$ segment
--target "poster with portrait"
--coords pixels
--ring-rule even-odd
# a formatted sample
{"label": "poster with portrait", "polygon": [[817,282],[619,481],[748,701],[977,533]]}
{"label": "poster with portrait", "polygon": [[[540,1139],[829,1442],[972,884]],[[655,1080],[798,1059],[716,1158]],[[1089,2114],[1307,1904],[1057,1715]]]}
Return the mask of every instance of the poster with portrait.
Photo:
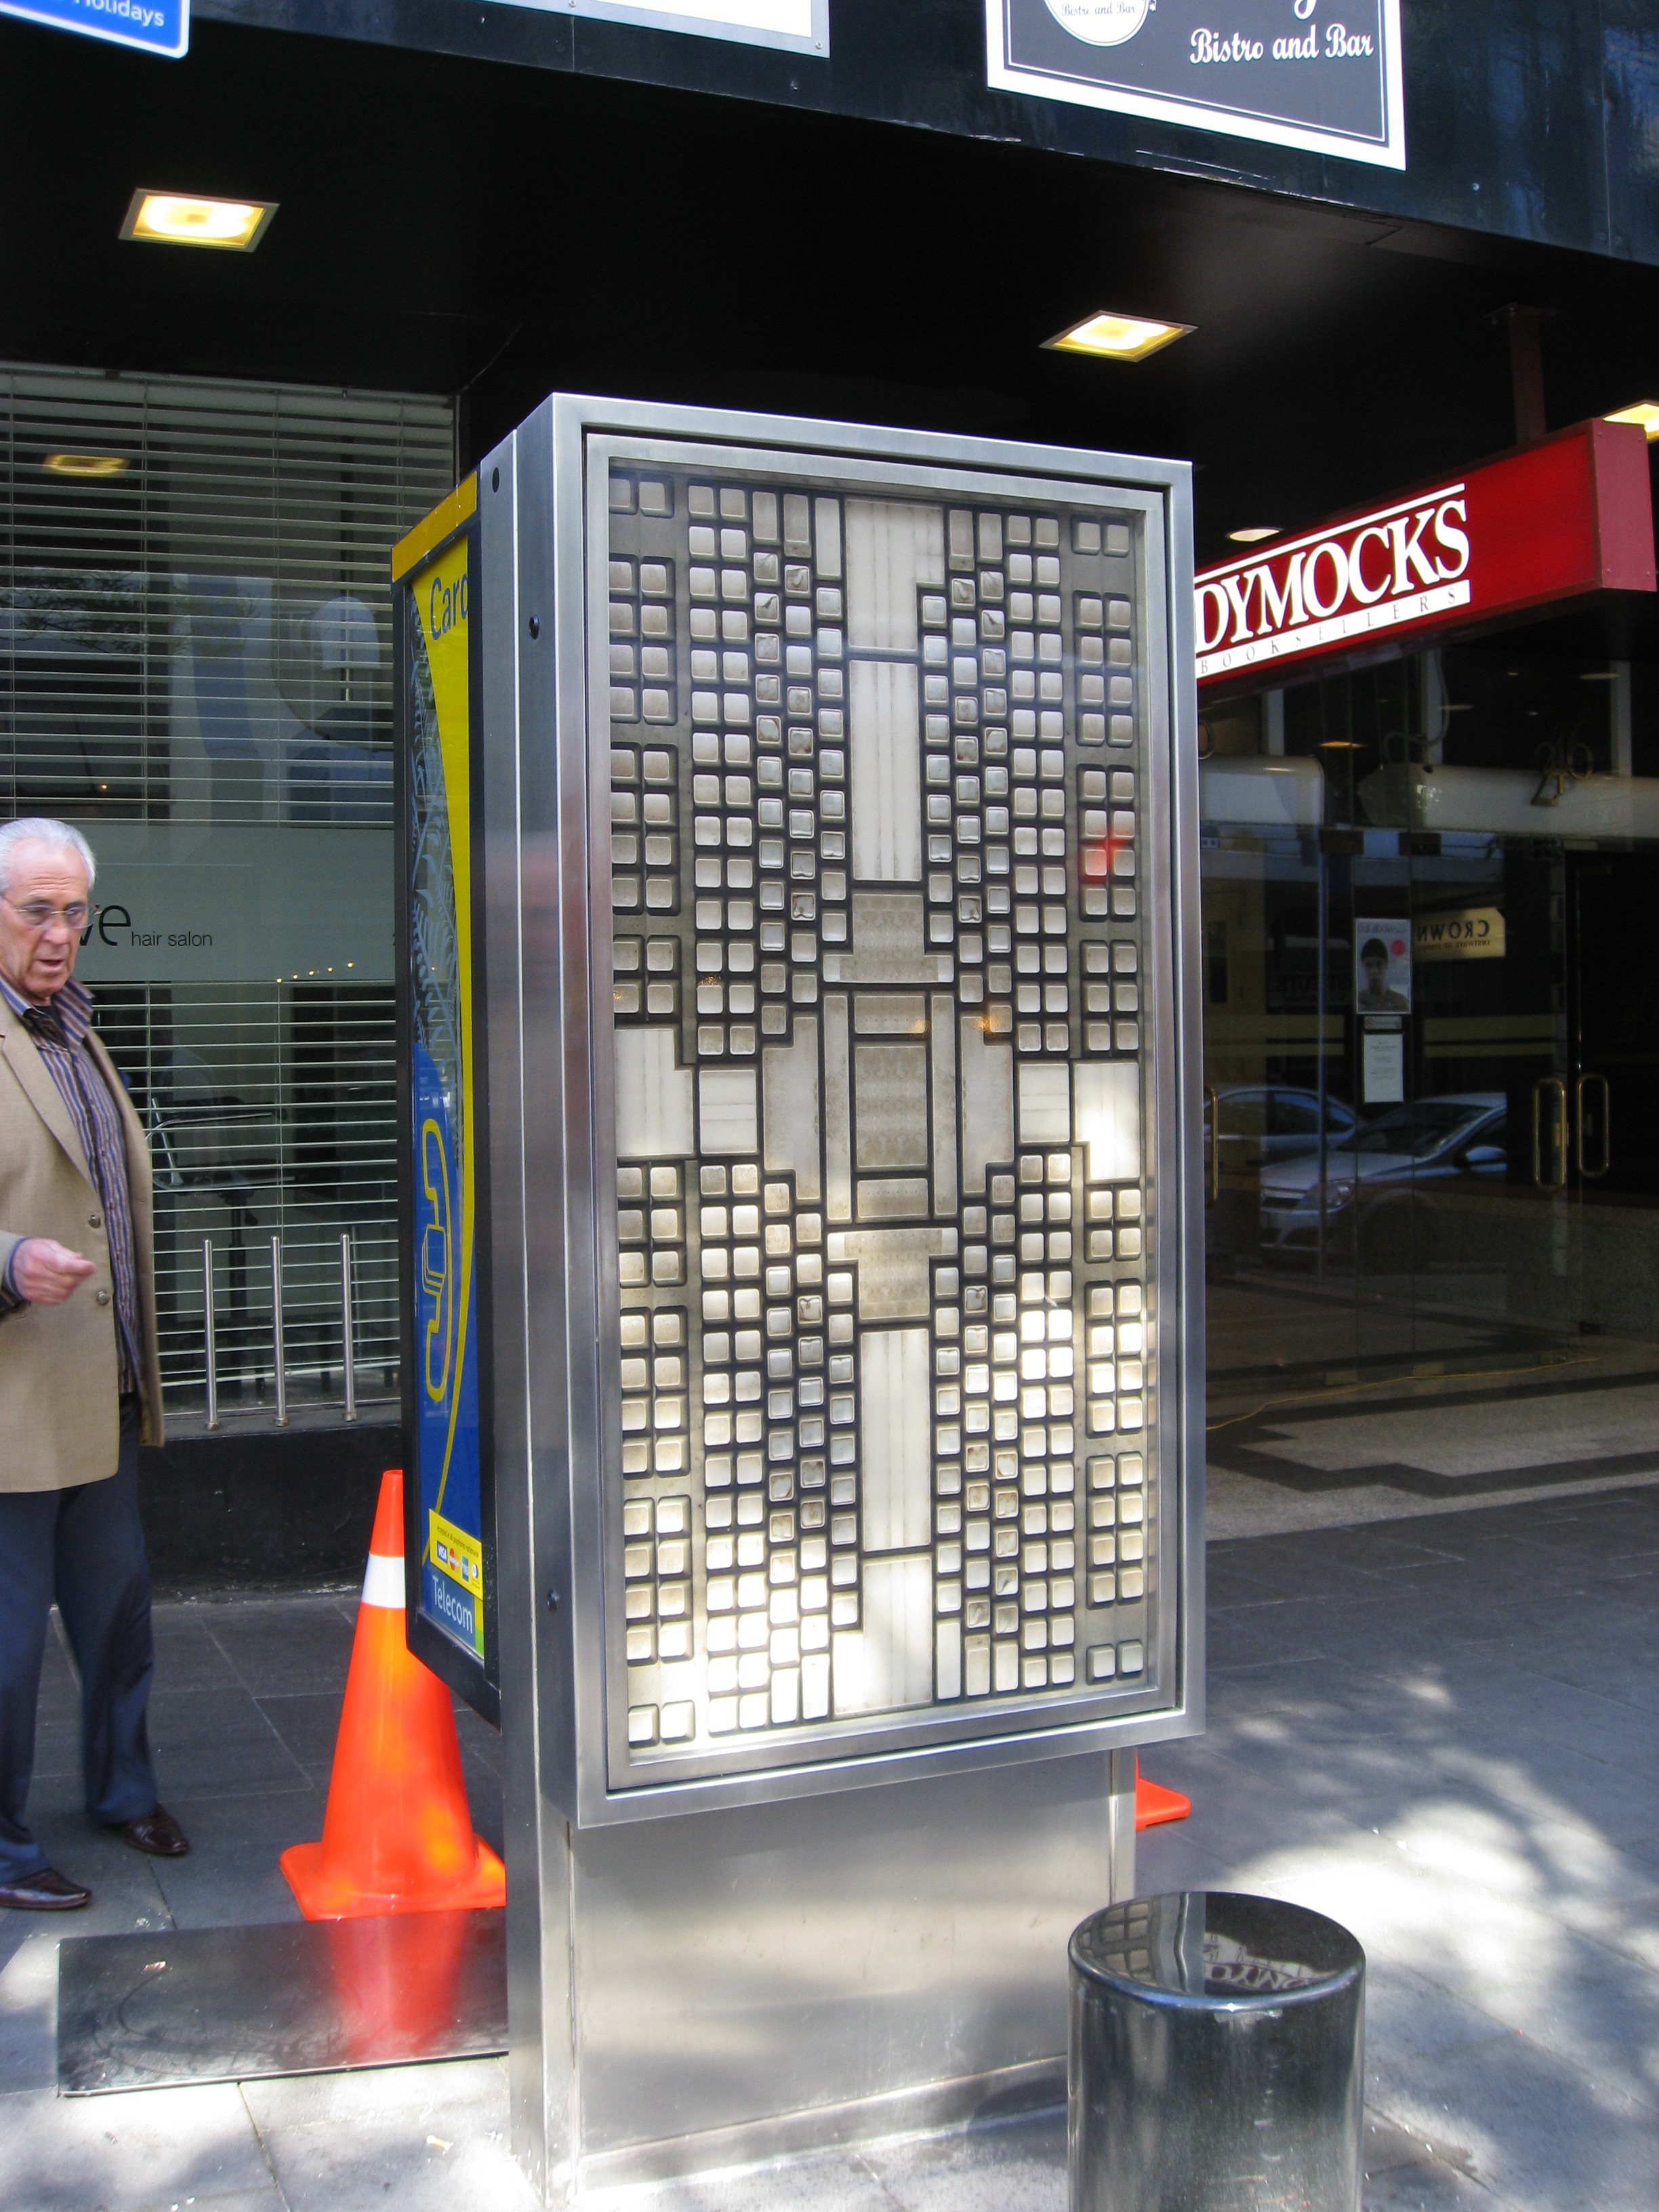
{"label": "poster with portrait", "polygon": [[1412,1005],[1412,933],[1410,921],[1404,918],[1356,917],[1354,923],[1354,1011],[1367,1015],[1409,1013]]}

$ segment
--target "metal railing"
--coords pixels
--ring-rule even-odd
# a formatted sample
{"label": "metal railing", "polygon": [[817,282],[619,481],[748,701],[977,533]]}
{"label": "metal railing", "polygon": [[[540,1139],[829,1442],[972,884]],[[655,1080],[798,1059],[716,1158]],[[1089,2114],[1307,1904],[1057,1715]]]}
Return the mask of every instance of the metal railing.
{"label": "metal railing", "polygon": [[[333,1393],[334,1362],[318,1355],[293,1364],[288,1348],[282,1237],[270,1237],[270,1295],[269,1346],[249,1343],[244,1333],[235,1368],[238,1388],[253,1383],[257,1413],[266,1410],[280,1429],[290,1425],[289,1390],[295,1382],[302,1385],[301,1404],[311,1413],[339,1413],[348,1424],[359,1419],[359,1333],[356,1292],[356,1244],[351,1231],[341,1231],[338,1240],[338,1396]],[[223,1431],[215,1239],[205,1236],[200,1247],[205,1425],[209,1431]],[[368,1398],[371,1404],[389,1408],[397,1404],[395,1368],[381,1361],[381,1388]],[[271,1400],[265,1406],[264,1383],[268,1372],[272,1384]]]}

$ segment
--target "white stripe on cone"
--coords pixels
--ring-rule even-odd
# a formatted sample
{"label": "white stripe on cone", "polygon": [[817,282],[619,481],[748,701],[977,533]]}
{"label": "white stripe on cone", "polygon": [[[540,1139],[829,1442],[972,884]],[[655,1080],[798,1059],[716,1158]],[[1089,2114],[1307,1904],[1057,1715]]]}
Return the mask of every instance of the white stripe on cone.
{"label": "white stripe on cone", "polygon": [[404,1563],[402,1557],[371,1553],[368,1557],[362,1598],[362,1604],[401,1611],[405,1607]]}

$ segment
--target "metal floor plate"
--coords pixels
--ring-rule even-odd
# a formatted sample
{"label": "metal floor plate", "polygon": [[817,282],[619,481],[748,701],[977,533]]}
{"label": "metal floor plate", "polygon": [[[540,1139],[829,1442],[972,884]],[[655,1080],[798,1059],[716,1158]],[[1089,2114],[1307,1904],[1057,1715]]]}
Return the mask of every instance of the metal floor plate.
{"label": "metal floor plate", "polygon": [[506,2046],[505,1914],[501,1909],[64,1939],[59,1948],[58,2081],[60,2094],[83,2094],[185,2083],[247,2079],[501,2053]]}

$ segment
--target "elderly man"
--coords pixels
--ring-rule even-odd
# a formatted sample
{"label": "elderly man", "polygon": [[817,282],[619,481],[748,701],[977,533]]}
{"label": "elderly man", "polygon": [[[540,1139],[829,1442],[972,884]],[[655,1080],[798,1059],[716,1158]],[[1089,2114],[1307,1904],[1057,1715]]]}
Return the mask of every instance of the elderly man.
{"label": "elderly man", "polygon": [[157,1803],[145,1716],[153,1662],[149,1577],[136,1498],[139,1440],[161,1443],[161,1413],[154,1293],[150,1167],[143,1133],[111,1060],[90,1029],[91,1001],[72,970],[91,914],[94,855],[79,831],[56,821],[23,819],[0,827],[0,1907],[66,1911],[88,1903],[90,1891],[52,1869],[25,1823],[44,1644],[54,1595],[81,1674],[86,1802],[89,1814],[143,1852],[175,1857],[189,1849],[177,1822]]}

